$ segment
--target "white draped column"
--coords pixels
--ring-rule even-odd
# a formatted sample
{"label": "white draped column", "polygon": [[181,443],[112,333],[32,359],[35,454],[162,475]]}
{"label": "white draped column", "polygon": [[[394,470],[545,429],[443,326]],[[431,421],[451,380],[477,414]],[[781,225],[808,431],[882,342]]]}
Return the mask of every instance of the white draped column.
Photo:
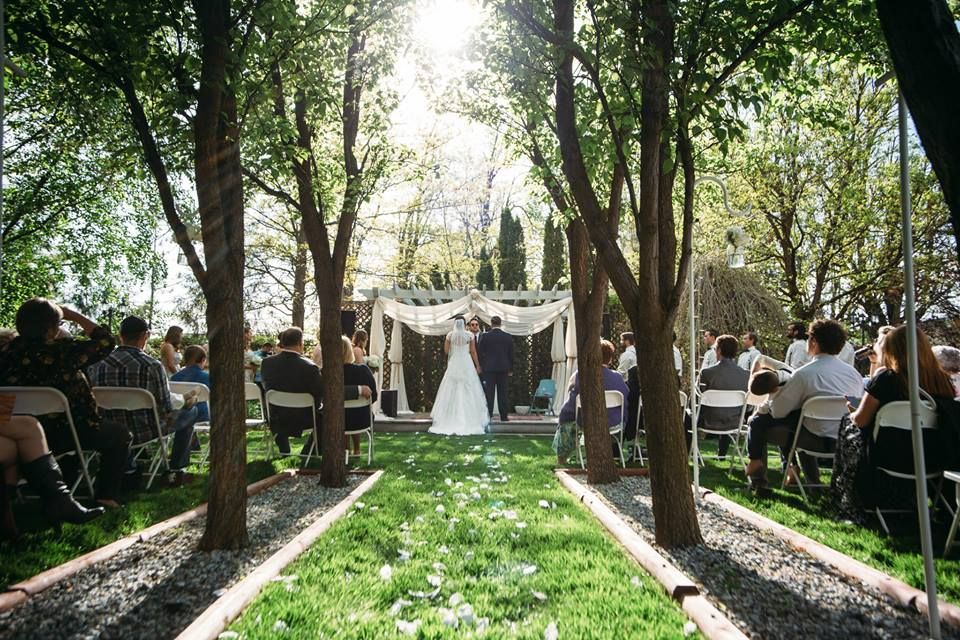
{"label": "white draped column", "polygon": [[[567,319],[567,323],[565,340],[566,360],[566,370],[565,374],[568,381],[578,369],[577,360],[578,355],[576,323],[573,305],[571,303]],[[566,388],[566,380],[563,387]]]}
{"label": "white draped column", "polygon": [[554,413],[559,413],[559,410],[565,400],[566,378],[566,353],[564,344],[563,323],[562,319],[558,317],[554,322],[551,348],[552,370],[551,378],[554,382],[556,393],[553,404]]}
{"label": "white draped column", "polygon": [[[379,397],[379,393],[383,388],[383,372],[385,345],[384,316],[384,309],[382,304],[378,304],[376,300],[373,306],[369,346],[369,355],[379,358],[381,365],[374,373]],[[381,413],[379,398],[374,404],[372,408],[375,415]]]}
{"label": "white draped column", "polygon": [[409,407],[406,393],[403,368],[402,324],[399,320],[394,319],[389,355],[391,362],[391,388],[397,391],[398,396],[397,403],[397,407],[398,415],[412,413]]}

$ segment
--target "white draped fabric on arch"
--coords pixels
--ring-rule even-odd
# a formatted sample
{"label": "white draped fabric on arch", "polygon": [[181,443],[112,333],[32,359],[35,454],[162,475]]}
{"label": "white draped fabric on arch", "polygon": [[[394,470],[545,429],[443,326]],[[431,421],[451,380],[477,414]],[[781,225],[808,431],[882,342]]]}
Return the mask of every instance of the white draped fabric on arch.
{"label": "white draped fabric on arch", "polygon": [[[468,294],[450,302],[427,306],[410,305],[380,296],[374,298],[369,347],[369,354],[383,359],[386,343],[384,328],[384,315],[394,319],[389,356],[391,364],[391,388],[398,391],[398,413],[411,413],[406,395],[403,372],[402,325],[420,334],[432,336],[445,336],[453,327],[453,317],[457,315],[476,316],[488,324],[493,316],[501,317],[503,330],[513,335],[524,336],[535,334],[552,327],[553,331],[551,348],[552,374],[557,390],[554,407],[557,412],[564,401],[564,390],[570,374],[576,370],[576,329],[571,297],[535,306],[523,307],[507,304],[488,298],[475,289]],[[379,388],[382,384],[382,367],[376,373]],[[564,335],[564,317],[567,321]]]}

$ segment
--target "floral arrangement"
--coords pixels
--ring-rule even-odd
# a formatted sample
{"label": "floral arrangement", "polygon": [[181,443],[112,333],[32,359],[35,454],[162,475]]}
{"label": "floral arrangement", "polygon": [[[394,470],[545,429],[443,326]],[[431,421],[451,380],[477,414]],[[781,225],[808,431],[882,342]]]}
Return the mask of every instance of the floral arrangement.
{"label": "floral arrangement", "polygon": [[373,370],[377,370],[381,368],[382,364],[381,357],[374,355],[369,355],[364,357],[364,362],[369,369]]}
{"label": "floral arrangement", "polygon": [[731,226],[726,229],[725,236],[727,243],[736,249],[741,249],[751,245],[751,239],[744,229],[738,226]]}

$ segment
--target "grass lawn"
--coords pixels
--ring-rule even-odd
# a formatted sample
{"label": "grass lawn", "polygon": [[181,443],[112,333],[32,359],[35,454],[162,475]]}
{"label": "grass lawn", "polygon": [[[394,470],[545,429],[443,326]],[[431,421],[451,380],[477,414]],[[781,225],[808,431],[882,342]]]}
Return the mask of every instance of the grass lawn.
{"label": "grass lawn", "polygon": [[[463,620],[452,612],[446,614],[461,627],[456,630],[444,624],[442,608],[455,610],[469,603],[475,620],[485,618],[489,637],[543,638],[552,622],[563,638],[682,638],[686,618],[656,583],[619,549],[596,521],[554,479],[549,438],[490,436],[444,438],[423,434],[377,435],[375,464],[388,471],[351,511],[284,572],[289,579],[271,584],[232,627],[245,638],[270,638],[285,629],[284,637],[382,638],[398,636],[398,621],[420,625],[416,637],[461,637],[465,632]],[[410,592],[430,592],[438,588],[436,598],[418,598]]]}
{"label": "grass lawn", "polygon": [[[199,475],[194,482],[181,488],[162,487],[162,480],[157,480],[151,490],[131,493],[123,509],[109,510],[105,515],[86,525],[64,524],[59,532],[45,524],[40,513],[39,503],[32,499],[13,507],[23,538],[17,545],[7,542],[0,543],[0,584],[6,585],[15,583],[161,521],[183,512],[205,501],[208,467],[189,469]],[[261,449],[262,432],[249,432],[247,483],[251,483],[298,463],[295,458],[279,459],[267,463]]]}
{"label": "grass lawn", "polygon": [[[837,518],[826,499],[805,502],[797,490],[780,491],[781,474],[779,456],[774,454],[769,458],[770,481],[774,489],[774,497],[758,499],[746,491],[744,475],[741,470],[730,471],[730,463],[707,459],[705,467],[701,468],[701,485],[737,503],[920,589],[924,589],[923,567],[916,513],[884,515],[894,535],[886,536],[875,517],[870,517],[868,527],[845,523]],[[945,512],[942,521],[935,521],[933,541],[936,554],[937,585],[941,598],[960,604],[960,549],[956,548],[946,560],[941,556],[949,527]],[[716,451],[716,440],[701,440],[701,447],[712,454]],[[829,478],[829,470],[824,470],[821,477],[825,483]],[[949,484],[944,487],[951,492],[954,488]]]}

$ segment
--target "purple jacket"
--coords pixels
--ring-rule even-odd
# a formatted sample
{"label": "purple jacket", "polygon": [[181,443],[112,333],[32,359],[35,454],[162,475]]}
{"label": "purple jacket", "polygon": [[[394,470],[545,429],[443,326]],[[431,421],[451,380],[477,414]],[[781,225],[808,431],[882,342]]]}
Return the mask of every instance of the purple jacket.
{"label": "purple jacket", "polygon": [[[602,370],[603,386],[605,391],[620,391],[623,395],[624,403],[622,408],[608,408],[608,426],[617,426],[621,420],[621,412],[627,412],[627,407],[628,388],[621,374],[604,366]],[[570,422],[574,421],[576,412],[576,401],[580,390],[579,377],[576,373],[574,384],[566,401],[560,411],[559,418],[560,423]]]}

